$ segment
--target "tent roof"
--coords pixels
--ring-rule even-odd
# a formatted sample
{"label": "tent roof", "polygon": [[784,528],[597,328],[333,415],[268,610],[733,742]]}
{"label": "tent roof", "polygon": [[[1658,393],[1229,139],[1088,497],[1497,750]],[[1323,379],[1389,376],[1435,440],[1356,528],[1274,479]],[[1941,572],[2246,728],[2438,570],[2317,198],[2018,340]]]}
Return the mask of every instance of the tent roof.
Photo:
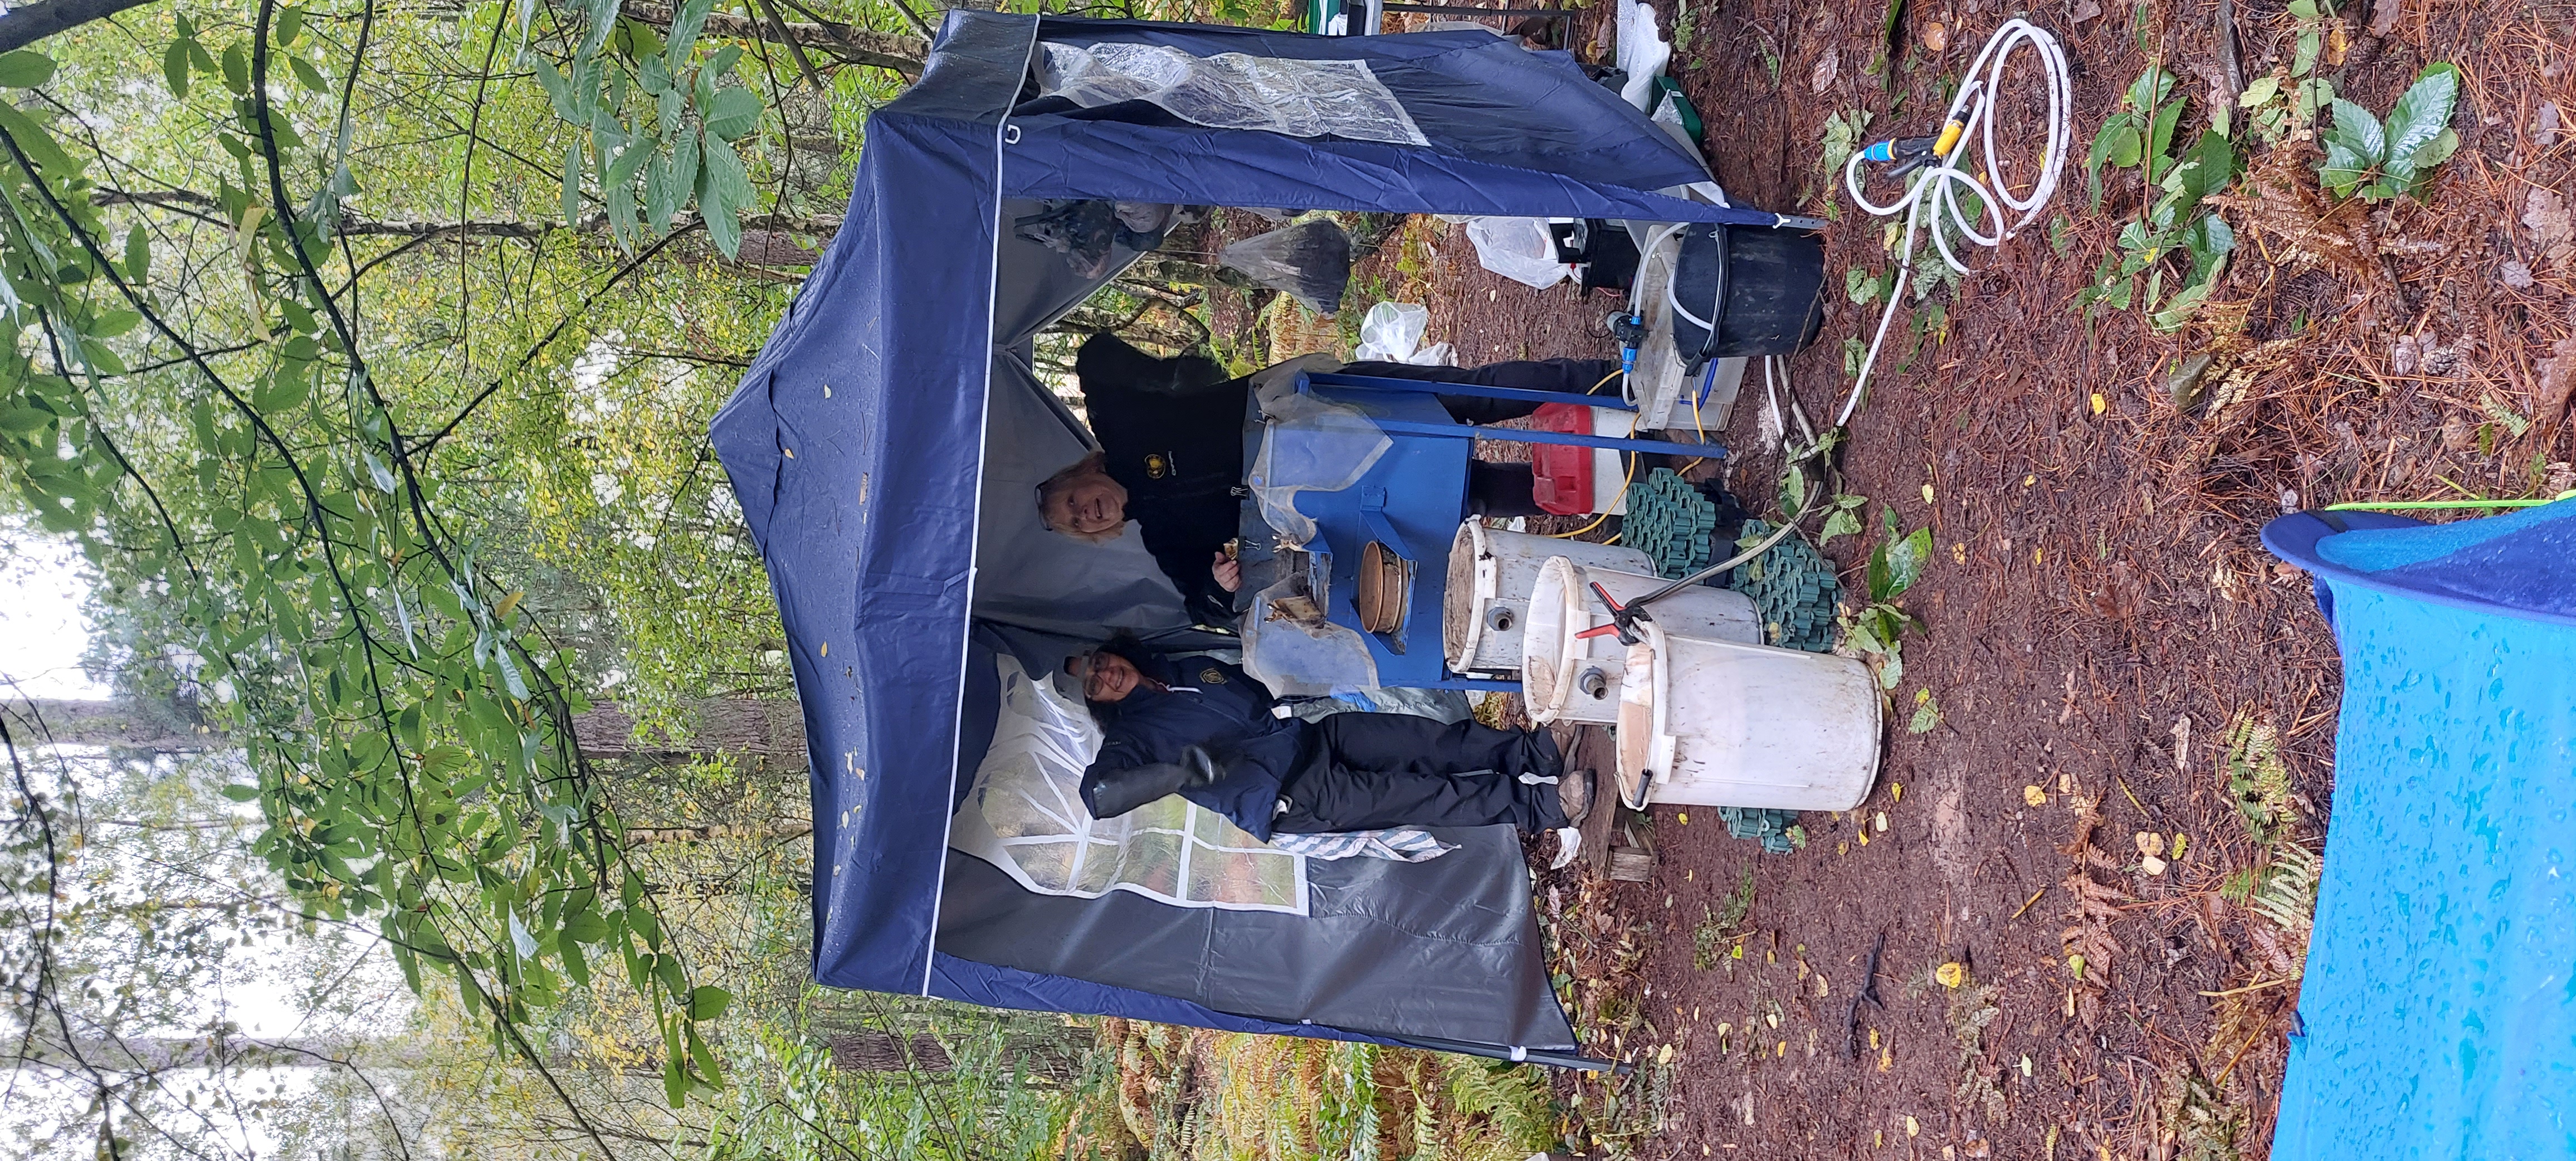
{"label": "tent roof", "polygon": [[[846,222],[711,430],[778,597],[815,767],[816,973],[825,984],[902,992],[966,992],[932,960],[947,818],[983,747],[972,735],[970,620],[1039,604],[1025,575],[1039,568],[1005,541],[996,521],[1033,519],[1025,485],[1061,463],[1003,464],[993,441],[1050,440],[1077,453],[1087,436],[1066,417],[1052,419],[1027,361],[1025,340],[1090,287],[1012,274],[1016,242],[1000,224],[1010,198],[1096,197],[1214,205],[1778,223],[1775,216],[1655,192],[1708,177],[1700,160],[1557,53],[1529,53],[1482,32],[1330,39],[1219,28],[954,11],[917,85],[871,118]],[[1132,103],[1088,109],[1021,101],[1038,42],[1167,44],[1193,53],[1364,60],[1422,129],[1425,147],[1205,128]],[[1106,596],[1083,612],[1094,628],[1113,622]]]}

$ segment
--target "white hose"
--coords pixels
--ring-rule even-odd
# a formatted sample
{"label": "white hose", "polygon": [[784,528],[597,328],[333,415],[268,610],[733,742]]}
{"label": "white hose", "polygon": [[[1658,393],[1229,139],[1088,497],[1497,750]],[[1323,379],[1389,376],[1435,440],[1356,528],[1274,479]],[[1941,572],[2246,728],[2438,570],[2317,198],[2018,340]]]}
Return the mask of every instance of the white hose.
{"label": "white hose", "polygon": [[[1862,156],[1856,153],[1845,166],[1845,185],[1856,204],[1876,216],[1906,215],[1903,243],[1896,256],[1898,275],[1881,320],[1834,426],[1846,426],[1864,393],[1896,309],[1903,300],[1919,236],[1927,230],[1926,207],[1936,216],[1928,230],[1945,264],[1961,275],[1969,272],[1938,225],[1944,220],[1964,239],[1984,247],[1996,247],[2036,221],[2055,193],[2071,143],[2071,85],[2065,53],[2054,35],[2019,18],[2000,26],[1965,73],[1967,78],[1942,122],[1960,122],[1964,131],[1947,155],[1938,157],[1911,178],[1903,196],[1882,205],[1864,195],[1860,179]],[[1994,99],[2014,50],[2026,45],[2036,54],[2047,86],[2046,140],[2041,159],[2041,176],[2027,197],[2016,198],[1999,178],[1992,189],[1959,165],[1971,141],[1980,142],[1986,175],[1998,175],[2001,169],[1994,139]],[[1962,188],[1976,195],[1979,212],[1971,216],[1958,200]],[[2008,225],[2003,214],[2008,209],[2021,215]],[[1991,218],[1992,232],[1979,229]]]}

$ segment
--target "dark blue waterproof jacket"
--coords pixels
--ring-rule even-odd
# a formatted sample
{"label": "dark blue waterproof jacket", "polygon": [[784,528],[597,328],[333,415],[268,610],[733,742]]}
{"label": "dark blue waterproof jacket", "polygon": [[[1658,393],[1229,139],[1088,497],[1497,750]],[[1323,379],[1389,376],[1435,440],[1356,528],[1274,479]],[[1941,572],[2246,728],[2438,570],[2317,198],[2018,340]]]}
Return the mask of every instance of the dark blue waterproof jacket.
{"label": "dark blue waterproof jacket", "polygon": [[1105,741],[1089,772],[1101,772],[1183,761],[1183,751],[1194,745],[1208,750],[1224,774],[1216,783],[1181,790],[1186,799],[1219,813],[1259,839],[1268,840],[1282,785],[1298,763],[1307,722],[1273,716],[1274,700],[1265,687],[1236,666],[1203,656],[1136,660],[1139,671],[1169,687],[1161,691],[1141,683],[1127,697],[1102,707]]}

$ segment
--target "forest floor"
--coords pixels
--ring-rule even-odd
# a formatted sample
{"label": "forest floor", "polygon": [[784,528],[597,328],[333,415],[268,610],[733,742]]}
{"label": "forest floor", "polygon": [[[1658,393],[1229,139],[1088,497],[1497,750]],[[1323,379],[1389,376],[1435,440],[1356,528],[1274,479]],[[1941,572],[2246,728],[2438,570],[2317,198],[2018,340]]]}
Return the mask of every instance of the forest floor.
{"label": "forest floor", "polygon": [[[2335,205],[2315,191],[2313,145],[2251,150],[2250,167],[2305,177],[2305,197],[2275,195],[2268,229],[2232,208],[2239,249],[2194,325],[2157,334],[2138,310],[2070,309],[2143,196],[2136,170],[2109,170],[2098,209],[2074,163],[2047,222],[1970,261],[1979,270],[1945,293],[1947,326],[1921,335],[1922,303],[1900,313],[1879,378],[1853,424],[1837,490],[1871,498],[1865,533],[1830,545],[1852,592],[1887,507],[1902,527],[1932,529],[1935,561],[1901,603],[1924,627],[1906,640],[1879,785],[1858,812],[1805,816],[1803,849],[1769,856],[1703,814],[1660,806],[1632,825],[1659,862],[1649,883],[1613,883],[1588,869],[1541,877],[1539,890],[1586,1050],[1639,1064],[1636,1075],[1563,1080],[1581,1138],[1620,1156],[2259,1158],[2271,1134],[2304,934],[2247,904],[2293,849],[2324,849],[2340,666],[2305,579],[2263,552],[2257,531],[2281,512],[2340,501],[2549,494],[2568,488],[2567,391],[2576,372],[2576,235],[2567,213],[2576,7],[2486,0],[2379,0],[2371,11],[2302,22],[2276,0],[2238,0],[2233,19],[2245,78],[2275,73],[2305,31],[2321,33],[2317,71],[2370,110],[2385,110],[2428,63],[2460,65],[2459,151],[2419,201]],[[1712,165],[1740,204],[1819,215],[1843,195],[1817,163],[1827,117],[1859,108],[1875,115],[1861,141],[1930,131],[1948,89],[2002,15],[1989,0],[1915,0],[1892,82],[1875,75],[1881,0],[1733,0],[1689,7],[1672,68],[1706,119]],[[1527,288],[1480,269],[1462,230],[1420,218],[1361,268],[1346,321],[1378,295],[1424,302],[1461,363],[1611,352],[1608,297]],[[2218,0],[2152,0],[2130,11],[2074,0],[2032,14],[2062,37],[2075,64],[2076,160],[2151,57],[2177,74],[2188,136],[2229,93],[2215,38]],[[1881,306],[1848,299],[1844,272],[1888,267],[1880,225],[1844,204],[1829,238],[1825,339],[1796,357],[1792,382],[1820,424],[1846,386],[1844,340],[1875,326]],[[1775,494],[1780,457],[1760,440],[1758,375],[1726,425],[1726,484],[1758,510]],[[2203,406],[2178,406],[2166,369],[2202,350],[2235,372]],[[1588,59],[1604,16],[1585,12],[1573,38]],[[1880,940],[1873,1006],[1854,1006]],[[1919,704],[1937,706],[1938,725],[1907,731]],[[2282,812],[2255,826],[2240,799]]]}

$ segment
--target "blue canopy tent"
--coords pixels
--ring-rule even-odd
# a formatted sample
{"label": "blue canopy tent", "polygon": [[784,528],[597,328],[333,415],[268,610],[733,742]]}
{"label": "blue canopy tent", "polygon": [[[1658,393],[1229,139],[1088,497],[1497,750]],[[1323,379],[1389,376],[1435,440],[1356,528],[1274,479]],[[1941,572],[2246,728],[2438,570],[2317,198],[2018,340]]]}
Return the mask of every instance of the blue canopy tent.
{"label": "blue canopy tent", "polygon": [[[1521,853],[1507,827],[1442,835],[1460,849],[1423,863],[1364,858],[1298,864],[1286,887],[1248,903],[1185,898],[1192,886],[1135,882],[1088,894],[991,852],[1005,826],[972,816],[999,742],[1049,712],[1036,682],[1084,639],[1185,626],[1178,598],[1131,536],[1101,547],[1043,532],[1031,489],[1090,447],[1090,435],[1033,373],[1031,339],[1110,276],[1086,277],[1009,225],[1042,199],[1783,225],[1785,219],[1686,196],[1710,177],[1700,158],[1556,53],[1531,53],[1482,32],[1337,39],[1223,28],[953,11],[916,86],[871,117],[846,222],[711,430],[764,561],[783,616],[812,756],[815,833],[815,974],[824,984],[1042,1010],[1112,1014],[1230,1029],[1388,1040],[1531,1059],[1568,1059],[1576,1044],[1541,967]],[[1077,89],[1060,78],[1105,58],[1185,68],[1159,90]],[[1234,851],[1231,876],[1259,879],[1258,855]]]}
{"label": "blue canopy tent", "polygon": [[2364,512],[2315,512],[2283,517],[2264,529],[2266,547],[2310,572],[2345,661],[2332,819],[2272,1153],[2280,1158],[2574,1156],[2576,1149],[2576,853],[2568,823],[2576,813],[2576,499],[2503,516],[2436,525]]}

